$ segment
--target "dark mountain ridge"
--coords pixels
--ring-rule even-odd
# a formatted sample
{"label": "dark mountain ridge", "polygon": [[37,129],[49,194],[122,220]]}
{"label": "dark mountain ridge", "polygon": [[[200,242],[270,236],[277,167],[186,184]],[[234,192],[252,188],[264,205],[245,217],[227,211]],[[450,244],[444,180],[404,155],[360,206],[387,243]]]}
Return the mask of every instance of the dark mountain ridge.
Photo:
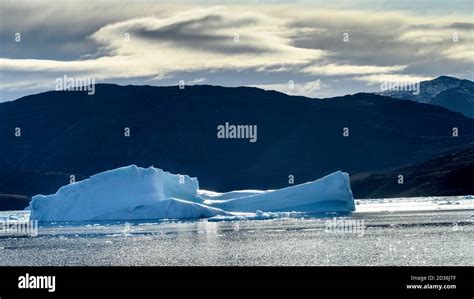
{"label": "dark mountain ridge", "polygon": [[[431,196],[470,195],[474,195],[474,143],[472,148],[449,154],[443,155],[421,163],[390,170],[359,173],[351,176],[351,187],[354,193],[361,198],[409,197],[430,195]],[[398,179],[399,174],[403,176],[403,184],[399,184]]]}
{"label": "dark mountain ridge", "polygon": [[[266,189],[288,187],[288,175],[294,175],[296,184],[316,179],[333,171],[342,170],[352,174],[420,163],[446,153],[456,152],[471,147],[474,140],[474,120],[440,107],[408,101],[402,101],[374,94],[362,93],[323,100],[292,96],[277,92],[245,87],[230,88],[213,86],[187,86],[183,91],[177,87],[129,86],[97,84],[95,95],[88,96],[86,92],[52,91],[24,97],[15,101],[0,104],[0,178],[17,177],[16,183],[5,179],[0,180],[0,193],[28,196],[40,193],[49,193],[68,182],[71,174],[80,179],[99,172],[130,164],[147,167],[152,165],[174,173],[183,173],[198,177],[202,188],[223,191],[247,188]],[[258,125],[258,139],[254,144],[245,139],[217,139],[217,126],[227,123],[238,125]],[[44,184],[38,184],[37,174],[51,174]],[[15,128],[21,128],[21,137],[15,137]],[[452,131],[455,126],[460,135],[453,138]],[[124,128],[130,128],[130,137],[124,136]],[[349,136],[343,136],[344,127],[349,129]]]}

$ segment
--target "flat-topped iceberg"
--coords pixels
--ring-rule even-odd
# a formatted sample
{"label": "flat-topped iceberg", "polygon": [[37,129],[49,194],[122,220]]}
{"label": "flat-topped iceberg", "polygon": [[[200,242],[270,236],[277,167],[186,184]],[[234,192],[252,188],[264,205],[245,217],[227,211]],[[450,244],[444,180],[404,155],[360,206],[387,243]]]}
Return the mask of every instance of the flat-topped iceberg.
{"label": "flat-topped iceberg", "polygon": [[339,171],[315,181],[276,190],[261,191],[257,190],[245,190],[222,193],[200,190],[198,180],[185,175],[176,175],[153,167],[143,168],[132,165],[93,175],[88,179],[61,187],[54,195],[34,195],[30,204],[30,219],[42,221],[80,221],[170,219],[187,219],[206,218],[218,216],[232,216],[234,212],[252,212],[260,211],[267,212],[290,211],[318,213],[323,212],[348,212],[356,210],[350,188],[348,174]]}
{"label": "flat-topped iceberg", "polygon": [[196,194],[199,187],[197,178],[191,178],[186,175],[175,175],[153,167],[147,168],[141,168],[134,165],[103,172],[92,176],[88,179],[61,187],[55,195],[38,195],[33,197],[30,206],[31,211],[30,218],[34,220],[45,221],[74,221],[107,220],[163,219],[173,219],[204,218],[228,214],[221,210],[200,204],[203,200]]}

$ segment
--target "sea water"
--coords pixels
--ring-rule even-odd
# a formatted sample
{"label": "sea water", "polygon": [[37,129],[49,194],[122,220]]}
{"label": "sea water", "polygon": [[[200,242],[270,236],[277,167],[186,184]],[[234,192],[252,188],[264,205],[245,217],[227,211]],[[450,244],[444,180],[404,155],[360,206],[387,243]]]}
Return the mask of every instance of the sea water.
{"label": "sea water", "polygon": [[[160,221],[147,220],[131,222],[57,223],[40,223],[37,237],[0,235],[0,265],[49,266],[97,266],[128,265],[132,266],[171,265],[253,265],[257,266],[276,265],[340,265],[344,266],[387,265],[474,265],[474,197],[455,197],[437,197],[357,200],[356,212],[349,215],[316,215],[296,213],[243,214],[238,217],[177,221],[170,220]],[[0,221],[7,219],[28,220],[29,211],[0,211]]]}

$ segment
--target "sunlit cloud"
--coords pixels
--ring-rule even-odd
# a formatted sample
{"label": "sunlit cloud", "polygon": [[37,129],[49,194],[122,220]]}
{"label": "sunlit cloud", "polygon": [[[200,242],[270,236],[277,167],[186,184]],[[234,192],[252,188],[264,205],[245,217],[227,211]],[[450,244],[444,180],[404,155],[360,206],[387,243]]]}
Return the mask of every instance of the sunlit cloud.
{"label": "sunlit cloud", "polygon": [[387,82],[395,82],[414,83],[434,79],[433,77],[402,74],[380,74],[376,75],[369,75],[354,77],[354,80],[363,81],[370,85],[377,84],[381,84]]}
{"label": "sunlit cloud", "polygon": [[255,85],[252,87],[257,87],[266,90],[273,90],[285,93],[291,95],[303,95],[311,97],[318,97],[318,92],[324,85],[320,79],[314,81],[308,82],[295,82],[291,79],[288,83],[272,84],[267,84]]}
{"label": "sunlit cloud", "polygon": [[301,71],[316,75],[328,75],[332,76],[343,75],[373,74],[382,73],[390,73],[399,71],[403,70],[406,66],[385,66],[363,65],[345,65],[329,64],[324,65],[317,65],[305,67]]}

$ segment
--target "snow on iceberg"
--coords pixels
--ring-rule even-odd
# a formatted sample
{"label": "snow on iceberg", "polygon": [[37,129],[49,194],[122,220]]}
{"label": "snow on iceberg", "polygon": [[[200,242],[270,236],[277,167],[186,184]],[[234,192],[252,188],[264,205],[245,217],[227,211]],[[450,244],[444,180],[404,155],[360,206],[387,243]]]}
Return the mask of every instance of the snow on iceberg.
{"label": "snow on iceberg", "polygon": [[79,221],[169,219],[186,219],[207,218],[219,216],[233,216],[239,212],[283,212],[290,211],[315,213],[328,212],[348,212],[356,210],[350,188],[348,174],[339,171],[312,182],[276,190],[246,190],[221,193],[203,190],[199,190],[198,180],[185,175],[176,175],[153,167],[143,168],[132,165],[96,174],[88,179],[61,187],[54,195],[37,195],[33,197],[29,207],[30,211],[30,219],[42,221]]}

